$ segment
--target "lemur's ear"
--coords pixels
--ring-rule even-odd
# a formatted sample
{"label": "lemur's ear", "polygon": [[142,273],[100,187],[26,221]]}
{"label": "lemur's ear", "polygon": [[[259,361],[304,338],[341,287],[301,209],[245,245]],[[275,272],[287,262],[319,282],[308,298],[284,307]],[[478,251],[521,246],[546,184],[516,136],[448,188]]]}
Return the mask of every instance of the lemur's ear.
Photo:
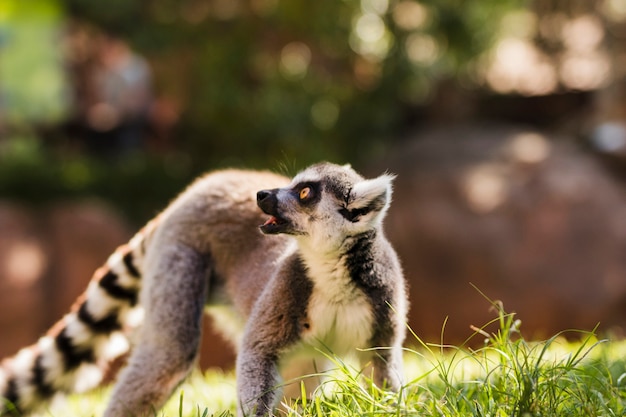
{"label": "lemur's ear", "polygon": [[373,179],[365,180],[359,182],[354,185],[350,193],[347,205],[341,212],[344,217],[355,223],[366,218],[371,219],[382,218],[390,204],[392,192],[392,183],[396,176],[387,173]]}

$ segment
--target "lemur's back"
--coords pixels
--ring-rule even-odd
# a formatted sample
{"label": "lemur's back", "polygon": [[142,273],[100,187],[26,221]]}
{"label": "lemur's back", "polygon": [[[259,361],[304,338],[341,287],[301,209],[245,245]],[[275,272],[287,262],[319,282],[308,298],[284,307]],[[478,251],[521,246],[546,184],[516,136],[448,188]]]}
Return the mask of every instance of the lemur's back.
{"label": "lemur's back", "polygon": [[[163,213],[159,222],[163,225],[147,247],[146,263],[151,263],[150,252],[159,253],[161,247],[175,241],[184,243],[210,258],[207,272],[211,274],[208,292],[209,302],[235,302],[237,310],[247,316],[253,301],[271,274],[275,270],[272,266],[285,250],[290,238],[283,235],[265,236],[259,231],[259,227],[268,217],[260,211],[256,203],[256,192],[262,189],[282,187],[289,182],[288,178],[268,172],[237,170],[227,170],[208,174],[195,182]],[[240,293],[236,298],[232,295],[236,292]],[[242,292],[247,295],[242,299]]]}

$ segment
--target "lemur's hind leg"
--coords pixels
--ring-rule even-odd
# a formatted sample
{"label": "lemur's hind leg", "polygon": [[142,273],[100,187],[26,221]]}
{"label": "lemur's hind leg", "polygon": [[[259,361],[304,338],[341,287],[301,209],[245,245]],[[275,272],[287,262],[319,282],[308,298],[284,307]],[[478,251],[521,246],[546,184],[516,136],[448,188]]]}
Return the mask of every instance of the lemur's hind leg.
{"label": "lemur's hind leg", "polygon": [[176,387],[188,374],[197,355],[201,333],[201,323],[207,288],[206,258],[189,247],[173,243],[169,248],[160,251],[159,258],[147,263],[146,279],[151,281],[144,286],[146,293],[141,295],[145,311],[144,323],[139,333],[136,347],[131,353],[128,366],[123,370],[115,387],[108,407],[105,413],[105,417],[145,416],[160,408]]}

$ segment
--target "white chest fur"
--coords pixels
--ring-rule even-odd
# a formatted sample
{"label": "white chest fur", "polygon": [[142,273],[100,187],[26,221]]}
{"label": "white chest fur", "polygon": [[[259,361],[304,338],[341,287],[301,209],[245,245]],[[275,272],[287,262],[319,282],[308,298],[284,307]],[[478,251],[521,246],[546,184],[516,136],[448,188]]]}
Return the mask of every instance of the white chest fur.
{"label": "white chest fur", "polygon": [[320,258],[315,262],[310,264],[308,273],[315,284],[307,308],[308,328],[303,335],[303,341],[308,344],[330,349],[333,354],[344,355],[355,353],[357,348],[367,348],[372,335],[373,315],[371,306],[367,297],[351,280],[347,271],[341,262],[324,262]]}

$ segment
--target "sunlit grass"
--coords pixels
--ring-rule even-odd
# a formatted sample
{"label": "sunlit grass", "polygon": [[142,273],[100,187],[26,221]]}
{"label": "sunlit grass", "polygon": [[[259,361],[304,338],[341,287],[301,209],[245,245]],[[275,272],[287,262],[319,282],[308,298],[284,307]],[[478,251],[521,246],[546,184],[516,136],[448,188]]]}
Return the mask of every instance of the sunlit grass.
{"label": "sunlit grass", "polygon": [[[626,416],[626,341],[599,340],[594,332],[574,331],[559,334],[545,341],[533,342],[524,339],[519,330],[520,322],[514,315],[506,313],[499,304],[494,304],[499,311],[495,320],[476,330],[469,342],[458,346],[445,346],[425,343],[412,334],[414,349],[406,349],[405,360],[407,382],[399,394],[374,387],[367,374],[336,358],[331,358],[336,368],[315,392],[306,392],[302,399],[284,401],[279,414],[292,417],[321,416],[489,416],[494,417],[517,416]],[[203,374],[196,372],[180,389],[162,411],[155,412],[155,416],[188,417],[230,416],[235,414],[236,394],[234,374],[211,371]],[[48,416],[78,416],[101,415],[107,396],[105,390],[92,394],[72,397],[51,409]],[[332,384],[332,390],[323,388]],[[480,347],[471,349],[477,342]]]}

